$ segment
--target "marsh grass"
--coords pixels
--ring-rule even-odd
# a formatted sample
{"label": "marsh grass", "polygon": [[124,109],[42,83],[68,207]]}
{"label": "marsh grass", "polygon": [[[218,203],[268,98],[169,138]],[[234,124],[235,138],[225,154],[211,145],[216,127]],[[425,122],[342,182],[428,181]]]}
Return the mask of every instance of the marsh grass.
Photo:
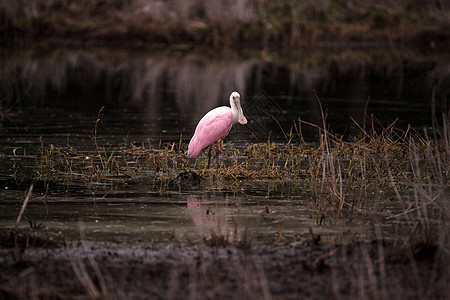
{"label": "marsh grass", "polygon": [[[98,114],[92,139],[94,150],[86,151],[72,146],[68,137],[66,145],[47,144],[44,137],[40,137],[40,147],[36,153],[14,153],[15,158],[22,158],[15,164],[16,169],[13,175],[17,181],[44,183],[46,191],[42,194],[44,200],[51,182],[70,185],[75,181],[87,185],[100,182],[111,183],[120,183],[144,180],[161,195],[167,194],[171,189],[194,188],[223,188],[238,191],[243,187],[252,186],[262,182],[273,182],[295,184],[301,183],[308,191],[311,216],[317,219],[318,226],[337,219],[351,219],[353,214],[369,216],[375,213],[386,222],[395,223],[402,232],[408,232],[406,240],[400,239],[395,246],[403,250],[407,245],[420,252],[423,248],[419,245],[438,247],[442,260],[449,251],[449,216],[450,134],[448,117],[444,115],[440,126],[436,125],[433,131],[420,133],[409,127],[401,129],[396,126],[397,120],[386,126],[371,115],[363,125],[353,120],[361,134],[349,137],[334,134],[329,128],[326,115],[321,108],[322,124],[318,125],[299,119],[294,122],[290,130],[284,130],[286,142],[276,143],[269,139],[265,142],[242,145],[227,144],[221,155],[221,162],[218,168],[207,168],[206,150],[194,159],[188,159],[185,153],[187,149],[182,137],[177,141],[166,143],[148,140],[139,144],[132,143],[124,146],[102,145],[97,138],[97,127],[101,120],[101,110]],[[388,201],[395,201],[400,210],[394,213],[383,212],[379,204],[375,203],[371,193],[375,190],[392,191],[396,198]],[[314,144],[307,144],[302,139],[301,129],[308,125],[319,131],[319,141]],[[225,233],[217,232],[211,243],[234,244]]]}
{"label": "marsh grass", "polygon": [[[359,124],[362,132],[361,136],[347,139],[333,135],[326,129],[316,126],[321,131],[319,144],[292,143],[291,139],[284,143],[275,143],[269,140],[265,143],[254,143],[243,147],[230,144],[223,154],[219,168],[206,169],[207,157],[205,153],[194,159],[189,160],[185,155],[187,147],[180,136],[179,142],[164,143],[160,142],[156,145],[151,141],[119,147],[99,145],[94,135],[95,150],[91,152],[77,149],[69,144],[64,146],[46,144],[41,137],[41,147],[36,154],[24,153],[23,157],[27,159],[35,157],[34,177],[38,179],[73,177],[77,176],[110,179],[130,178],[138,176],[159,177],[174,179],[182,172],[193,171],[203,178],[227,180],[232,179],[261,179],[294,180],[299,178],[317,182],[335,182],[337,186],[333,187],[332,194],[339,199],[339,208],[343,208],[343,185],[353,188],[366,185],[384,185],[396,179],[401,179],[413,177],[423,178],[423,173],[416,174],[412,172],[413,167],[422,168],[427,159],[436,159],[430,167],[441,170],[444,176],[449,176],[446,140],[435,141],[421,135],[410,128],[402,130],[395,127],[395,122],[386,127],[378,124],[376,119],[372,116],[370,131],[365,132]],[[311,124],[298,119],[298,123]],[[442,181],[446,178],[436,178]]]}
{"label": "marsh grass", "polygon": [[[360,129],[361,135],[345,138],[331,133],[324,113],[322,125],[309,124],[301,120],[296,121],[293,131],[301,141],[301,126],[313,126],[321,133],[317,144],[295,143],[289,135],[284,143],[264,142],[239,147],[228,143],[219,168],[206,169],[207,159],[205,152],[195,159],[189,160],[184,154],[187,148],[181,137],[177,142],[166,143],[147,141],[140,144],[130,144],[124,147],[104,146],[93,140],[96,148],[90,152],[77,149],[70,145],[59,146],[45,143],[45,137],[41,138],[41,147],[36,154],[27,153],[24,161],[34,160],[33,167],[16,173],[44,181],[126,181],[144,178],[164,195],[171,181],[187,186],[200,184],[203,188],[222,186],[230,189],[254,184],[259,181],[304,182],[310,189],[312,197],[310,205],[320,224],[330,218],[350,218],[353,212],[370,214],[373,209],[369,194],[373,189],[392,190],[401,209],[399,213],[386,213],[375,221],[376,239],[371,243],[357,241],[350,244],[342,243],[320,248],[320,236],[312,231],[297,242],[285,236],[281,228],[269,251],[257,243],[257,239],[245,231],[239,236],[231,229],[216,228],[188,253],[171,254],[163,274],[168,299],[176,297],[176,292],[183,287],[191,298],[201,297],[206,290],[209,296],[229,295],[228,286],[234,286],[237,295],[249,298],[255,297],[269,299],[277,294],[281,266],[283,275],[295,272],[309,277],[328,273],[331,278],[320,277],[329,284],[328,292],[337,298],[352,295],[362,298],[380,299],[412,295],[407,287],[414,286],[414,296],[420,298],[440,297],[448,292],[450,237],[449,221],[450,123],[447,116],[442,116],[442,126],[436,126],[434,131],[419,133],[410,128],[403,130],[396,127],[396,122],[383,126],[372,115],[366,124],[356,124]],[[124,279],[114,277],[116,266],[104,267],[105,261],[96,260],[89,254],[83,257],[76,253],[68,258],[75,282],[80,282],[86,296],[95,298],[111,295],[127,287],[111,284],[115,281],[122,283]],[[408,233],[387,241],[382,230],[384,223],[394,221],[395,227]],[[304,289],[313,293],[315,285],[308,281]],[[219,274],[228,274],[229,281],[222,281]],[[303,248],[312,251],[304,257]],[[288,260],[291,252],[296,260]],[[270,213],[270,208],[266,206],[264,213]],[[184,252],[192,246],[182,246]],[[277,256],[266,255],[278,251]]]}
{"label": "marsh grass", "polygon": [[[95,150],[90,152],[77,149],[70,145],[61,146],[45,143],[42,137],[40,148],[36,154],[24,153],[24,158],[31,166],[25,168],[18,165],[15,174],[17,181],[26,178],[43,181],[99,180],[110,181],[122,181],[146,178],[162,189],[171,182],[179,182],[192,184],[214,182],[243,182],[250,183],[255,180],[273,180],[281,182],[294,182],[299,180],[308,182],[312,191],[314,202],[318,210],[331,210],[339,213],[344,210],[364,210],[368,187],[390,188],[395,192],[399,201],[407,211],[412,210],[423,213],[424,218],[429,216],[420,207],[436,206],[440,199],[447,196],[449,171],[448,136],[448,121],[444,117],[444,123],[437,139],[432,139],[427,133],[420,134],[409,127],[404,131],[396,127],[396,120],[387,126],[381,124],[372,116],[367,127],[354,122],[361,130],[361,135],[348,138],[334,135],[327,129],[326,116],[323,116],[324,123],[320,126],[300,120],[296,121],[285,143],[275,143],[269,140],[265,143],[255,143],[245,146],[236,146],[230,143],[222,154],[219,168],[207,169],[207,157],[205,152],[195,159],[188,159],[185,154],[187,147],[182,138],[177,142],[165,143],[160,142],[156,144],[150,140],[143,143],[117,147],[100,145],[94,135]],[[317,144],[293,143],[292,135],[296,134],[301,141],[301,126],[313,126],[320,131],[320,138]],[[416,204],[403,199],[401,189],[411,188],[415,192]],[[356,200],[347,196],[356,192],[360,195]],[[427,194],[427,204],[420,201]],[[29,161],[34,157],[35,163]]]}

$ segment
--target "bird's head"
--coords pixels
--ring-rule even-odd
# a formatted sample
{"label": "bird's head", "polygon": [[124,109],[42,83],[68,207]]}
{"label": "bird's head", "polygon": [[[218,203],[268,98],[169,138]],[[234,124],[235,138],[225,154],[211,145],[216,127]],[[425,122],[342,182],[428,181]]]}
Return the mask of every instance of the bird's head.
{"label": "bird's head", "polygon": [[232,110],[234,106],[237,110],[238,114],[238,122],[241,124],[246,124],[247,122],[247,120],[243,113],[243,112],[240,101],[240,94],[237,92],[235,91],[231,93],[230,98],[230,104],[232,108]]}

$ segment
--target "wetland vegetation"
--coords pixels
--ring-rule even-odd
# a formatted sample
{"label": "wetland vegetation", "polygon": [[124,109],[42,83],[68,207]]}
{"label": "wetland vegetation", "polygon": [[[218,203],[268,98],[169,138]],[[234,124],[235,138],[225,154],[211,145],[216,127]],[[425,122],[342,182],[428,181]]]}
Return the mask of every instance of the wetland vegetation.
{"label": "wetland vegetation", "polygon": [[[19,297],[65,298],[65,295],[114,298],[121,294],[135,297],[180,298],[180,290],[194,298],[261,297],[333,296],[346,298],[369,297],[445,298],[448,291],[449,210],[450,126],[447,118],[430,134],[416,132],[413,128],[398,129],[394,123],[382,127],[373,116],[366,124],[357,124],[362,134],[350,137],[337,137],[327,130],[327,124],[315,125],[297,120],[286,135],[286,142],[252,143],[244,147],[227,142],[219,168],[206,169],[206,154],[189,161],[184,154],[187,146],[180,137],[178,142],[130,144],[126,147],[99,145],[95,136],[102,116],[99,112],[93,135],[94,150],[75,149],[69,142],[65,145],[48,144],[42,140],[36,153],[16,152],[2,155],[3,164],[14,160],[10,179],[19,190],[31,184],[30,191],[25,200],[29,199],[34,184],[38,207],[54,206],[64,188],[69,195],[73,186],[89,186],[93,195],[95,221],[81,217],[74,229],[58,230],[62,225],[45,226],[35,221],[50,222],[52,212],[28,213],[29,228],[3,229],[1,239],[4,267],[2,297]],[[102,220],[104,205],[120,205],[119,198],[138,197],[126,188],[144,182],[146,187],[143,203],[152,198],[167,197],[174,193],[189,195],[182,202],[158,201],[169,216],[169,223],[181,224],[169,213],[171,205],[186,205],[194,221],[195,234],[172,227],[165,235],[137,232],[139,238],[117,243],[105,230],[95,235],[95,222]],[[226,201],[227,211],[223,211],[223,204],[203,199],[207,190],[216,190],[212,199],[227,191],[236,198],[254,197],[257,190],[266,190],[264,200],[253,198],[257,205]],[[320,143],[308,144],[302,140],[302,126],[312,126],[320,132]],[[283,210],[298,209],[269,200],[275,198],[289,200],[307,208],[306,217],[297,211],[290,215]],[[254,229],[255,218],[276,219],[278,228]],[[287,224],[284,218],[309,219],[307,225]],[[75,280],[72,284],[61,285],[58,275]],[[136,274],[153,284],[144,286],[142,281],[134,279]],[[52,260],[42,256],[39,249],[51,254]],[[146,216],[137,225],[149,226]],[[250,226],[238,220],[248,218]],[[420,282],[419,287],[413,287],[413,282]],[[81,238],[78,243],[74,239],[78,234]],[[124,202],[132,205],[136,200]],[[364,229],[354,229],[362,224]],[[127,268],[120,267],[126,262]]]}
{"label": "wetland vegetation", "polygon": [[[330,298],[347,299],[448,299],[450,276],[450,121],[449,108],[450,58],[448,54],[449,5],[444,1],[242,1],[151,1],[131,0],[103,1],[41,0],[37,1],[2,1],[0,7],[0,77],[0,299],[124,299],[228,299],[232,298],[265,299]],[[199,119],[211,108],[226,104],[229,93],[238,89],[248,124],[234,128],[222,144],[220,166],[207,169],[207,149],[194,159],[186,157],[187,144]]]}
{"label": "wetland vegetation", "polygon": [[384,0],[374,3],[370,1],[339,0],[299,1],[273,1],[269,0],[253,1],[244,0],[222,1],[175,0],[165,1],[120,0],[116,1],[87,1],[59,0],[26,2],[9,0],[0,5],[1,38],[8,40],[23,40],[62,39],[69,43],[76,44],[84,43],[93,44],[105,43],[120,46],[138,46],[159,43],[163,45],[177,44],[186,47],[204,45],[219,48],[245,44],[274,48],[286,48],[339,45],[347,47],[353,43],[378,43],[412,45],[425,49],[444,49],[448,44],[448,33],[450,8],[448,2],[439,0],[417,1],[400,1]]}

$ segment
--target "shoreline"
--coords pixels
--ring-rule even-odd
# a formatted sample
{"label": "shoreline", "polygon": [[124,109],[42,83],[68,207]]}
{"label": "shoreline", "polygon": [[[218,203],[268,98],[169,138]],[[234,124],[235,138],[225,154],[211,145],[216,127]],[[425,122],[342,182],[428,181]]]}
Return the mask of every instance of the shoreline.
{"label": "shoreline", "polygon": [[[248,242],[230,243],[221,235],[198,242],[174,241],[161,248],[145,241],[136,246],[92,241],[87,240],[67,241],[60,231],[57,235],[35,229],[29,231],[30,245],[26,246],[23,235],[16,246],[9,240],[14,234],[9,235],[4,230],[0,231],[0,252],[3,256],[0,277],[0,298],[40,297],[63,300],[67,297],[100,298],[132,297],[138,299],[151,297],[160,299],[175,298],[185,295],[199,299],[215,298],[219,299],[242,298],[263,298],[334,297],[353,299],[365,294],[369,297],[383,296],[389,298],[402,296],[407,298],[424,297],[431,299],[446,298],[448,273],[441,267],[435,268],[435,263],[446,262],[437,246],[411,241],[406,245],[376,240],[369,242],[353,242],[346,244],[323,244],[306,237],[302,244],[261,244]],[[416,281],[424,284],[414,285]]]}
{"label": "shoreline", "polygon": [[274,53],[288,53],[305,52],[317,50],[325,51],[378,50],[384,49],[389,50],[407,49],[418,53],[427,54],[446,54],[450,48],[450,33],[442,32],[442,39],[437,43],[432,40],[428,40],[424,39],[416,41],[391,41],[381,40],[361,41],[345,40],[345,39],[330,41],[320,41],[310,45],[304,44],[292,48],[288,47],[274,47],[270,45],[265,45],[252,41],[238,41],[234,44],[218,48],[211,45],[188,42],[182,40],[173,43],[145,41],[122,37],[112,41],[109,39],[93,39],[81,37],[44,37],[40,38],[34,37],[28,37],[17,39],[5,40],[0,37],[5,49],[24,49],[38,47],[46,48],[55,47],[61,48],[76,47],[82,49],[97,48],[99,47],[104,48],[128,50],[141,50],[145,51],[154,50],[159,51],[163,50],[185,52],[195,51],[216,52],[253,51],[264,52],[268,51]]}
{"label": "shoreline", "polygon": [[47,42],[64,45],[103,45],[115,47],[147,48],[172,46],[178,48],[187,48],[206,47],[214,50],[221,49],[233,49],[237,47],[260,49],[310,49],[327,47],[336,48],[359,47],[369,45],[387,45],[393,47],[411,47],[427,51],[443,52],[448,50],[450,45],[450,25],[448,21],[450,14],[450,5],[442,5],[438,7],[433,2],[417,3],[400,3],[387,0],[382,0],[375,3],[354,3],[354,1],[317,1],[293,3],[289,1],[267,2],[250,2],[241,0],[227,1],[218,1],[211,4],[190,0],[184,1],[183,5],[171,1],[163,2],[156,1],[142,2],[135,0],[128,1],[120,0],[109,3],[98,0],[61,3],[54,1],[40,1],[36,4],[26,3],[19,5],[12,0],[0,4],[0,41],[4,44],[17,45],[24,41]]}

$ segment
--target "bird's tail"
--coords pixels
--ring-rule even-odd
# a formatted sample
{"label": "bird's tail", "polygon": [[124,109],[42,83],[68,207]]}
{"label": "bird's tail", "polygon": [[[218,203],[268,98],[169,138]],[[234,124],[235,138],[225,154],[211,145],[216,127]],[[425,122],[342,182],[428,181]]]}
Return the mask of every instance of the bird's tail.
{"label": "bird's tail", "polygon": [[202,145],[199,144],[198,140],[195,135],[194,135],[189,144],[187,154],[188,157],[193,158],[197,156],[200,152],[202,149]]}

